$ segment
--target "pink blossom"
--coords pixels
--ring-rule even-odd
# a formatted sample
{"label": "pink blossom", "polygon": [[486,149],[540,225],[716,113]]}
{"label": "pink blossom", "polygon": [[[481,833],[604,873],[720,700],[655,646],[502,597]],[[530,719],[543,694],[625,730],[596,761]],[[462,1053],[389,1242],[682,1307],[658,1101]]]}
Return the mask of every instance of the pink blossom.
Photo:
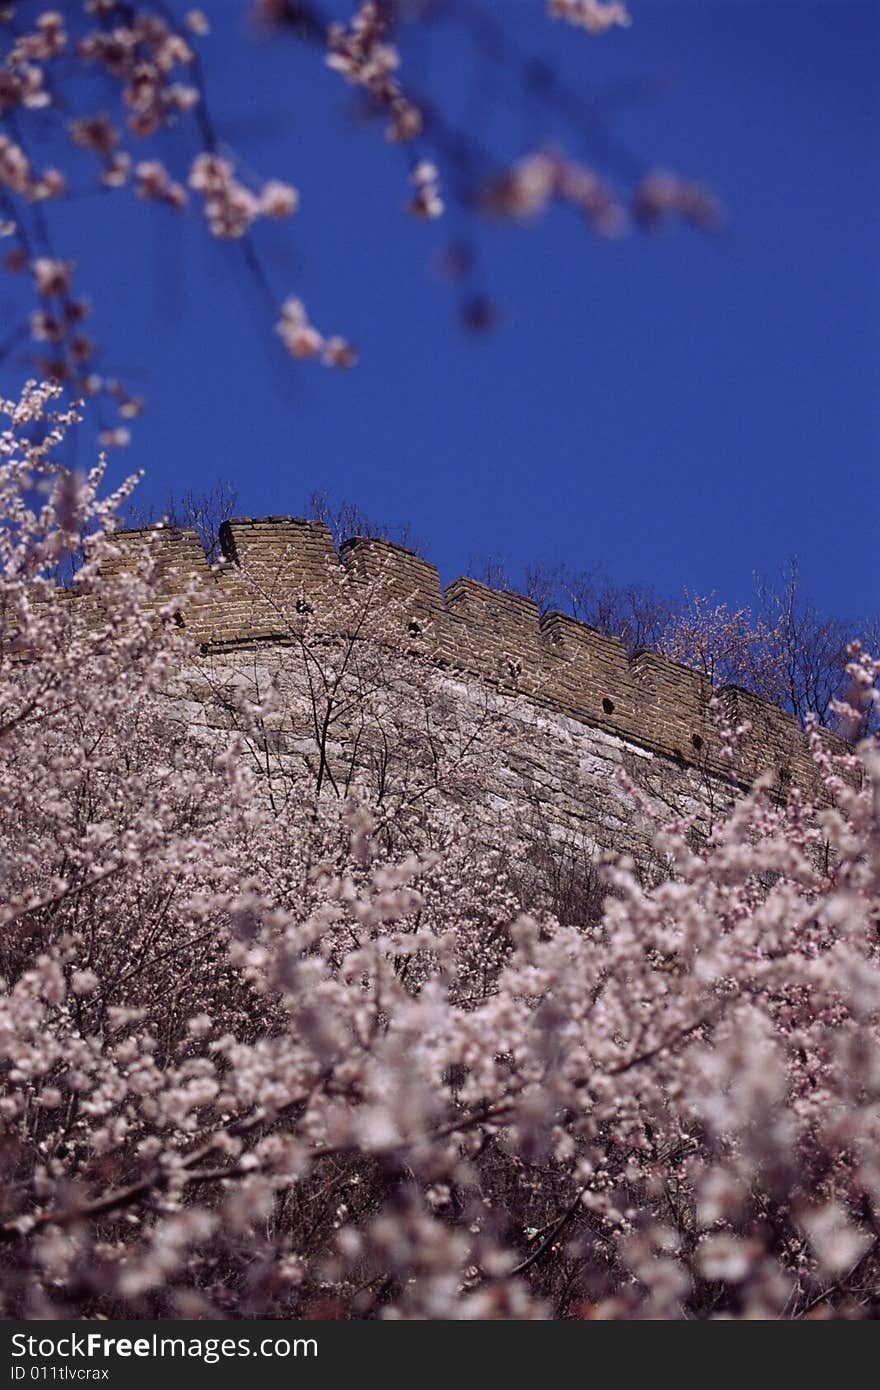
{"label": "pink blossom", "polygon": [[264,186],[260,198],[261,210],[264,216],[283,219],[295,212],[298,205],[299,195],[293,187],[277,180],[270,180]]}
{"label": "pink blossom", "polygon": [[572,25],[583,28],[592,35],[601,35],[615,27],[628,27],[632,21],[626,6],[618,0],[548,0],[547,6],[549,15],[555,19],[561,19]]}
{"label": "pink blossom", "polygon": [[66,294],[69,289],[74,266],[72,262],[50,257],[39,257],[30,263],[38,293],[47,297],[58,297]]}

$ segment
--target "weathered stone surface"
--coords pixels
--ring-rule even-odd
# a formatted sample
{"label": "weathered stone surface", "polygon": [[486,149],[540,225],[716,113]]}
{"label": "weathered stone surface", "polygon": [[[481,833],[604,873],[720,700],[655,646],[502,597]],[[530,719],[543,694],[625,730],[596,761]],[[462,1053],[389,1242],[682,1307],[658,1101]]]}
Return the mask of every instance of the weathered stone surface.
{"label": "weathered stone surface", "polygon": [[[202,670],[183,673],[174,696],[179,716],[202,735],[218,738],[237,725],[233,711],[224,708],[223,691],[276,681],[282,689],[297,655],[290,627],[291,612],[310,612],[328,583],[381,587],[397,603],[400,648],[422,651],[436,661],[451,701],[472,700],[467,675],[492,692],[498,709],[520,725],[519,751],[497,773],[491,794],[503,814],[517,818],[538,815],[554,834],[575,833],[591,850],[640,848],[646,834],[635,799],[621,786],[618,773],[626,771],[674,815],[695,815],[703,826],[735,789],[768,772],[782,789],[794,783],[812,791],[816,780],[806,741],[795,720],[767,701],[732,688],[721,696],[735,722],[751,724],[735,779],[723,755],[709,703],[713,692],[704,676],[654,652],[639,652],[631,659],[621,642],[557,612],[540,617],[533,602],[462,577],[442,592],[435,568],[405,548],[383,540],[356,538],[344,544],[340,558],[323,523],[276,516],[228,521],[220,531],[225,563],[209,570],[194,532],[167,528],[118,533],[112,570],[134,569],[147,545],[159,559],[161,597],[180,596],[195,579],[199,590],[183,602],[182,622],[210,661],[211,679]],[[295,718],[280,718],[267,738],[276,757],[307,758],[313,746],[308,729]]]}

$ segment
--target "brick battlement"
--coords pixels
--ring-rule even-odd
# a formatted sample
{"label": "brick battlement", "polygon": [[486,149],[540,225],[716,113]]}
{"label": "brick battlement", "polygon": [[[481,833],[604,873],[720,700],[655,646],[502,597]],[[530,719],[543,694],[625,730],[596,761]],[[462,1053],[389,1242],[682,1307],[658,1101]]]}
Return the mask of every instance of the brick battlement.
{"label": "brick battlement", "polygon": [[[337,552],[328,528],[319,522],[281,515],[224,521],[220,534],[223,563],[209,567],[195,530],[158,527],[116,532],[110,572],[133,570],[148,545],[156,558],[161,599],[178,598],[195,578],[199,596],[182,604],[183,626],[204,648],[220,650],[286,641],[282,615],[322,591],[330,574],[353,583],[381,582],[382,593],[392,597],[402,615],[400,640],[454,670],[465,671],[504,690],[516,690],[533,702],[684,765],[730,779],[730,765],[723,756],[710,704],[713,693],[706,676],[658,653],[643,650],[631,657],[622,642],[559,612],[540,615],[536,604],[522,595],[491,588],[471,578],[457,578],[443,591],[436,568],[403,546],[382,539],[351,538]],[[752,732],[744,739],[736,780],[745,783],[768,771],[780,785],[815,786],[815,772],[798,720],[770,702],[729,686],[717,693],[736,724],[748,721]]]}

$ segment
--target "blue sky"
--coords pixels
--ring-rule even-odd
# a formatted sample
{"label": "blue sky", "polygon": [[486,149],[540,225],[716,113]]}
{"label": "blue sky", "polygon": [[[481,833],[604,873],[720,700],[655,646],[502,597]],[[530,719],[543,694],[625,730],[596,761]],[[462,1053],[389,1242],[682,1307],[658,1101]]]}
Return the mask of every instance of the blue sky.
{"label": "blue sky", "polygon": [[[64,239],[94,297],[96,330],[149,403],[130,449],[112,465],[145,468],[144,501],[227,477],[238,487],[242,514],[300,512],[316,487],[355,501],[379,520],[410,523],[447,581],[484,553],[503,553],[513,570],[534,560],[600,570],[615,580],[747,598],[755,571],[772,574],[789,555],[798,554],[807,586],[821,606],[843,614],[877,607],[878,455],[879,5],[841,1],[632,0],[633,28],[598,40],[544,20],[542,0],[495,0],[509,36],[558,63],[570,84],[610,102],[612,130],[643,161],[706,179],[729,208],[729,230],[718,240],[684,230],[601,243],[573,216],[555,212],[535,226],[486,228],[477,236],[486,289],[501,306],[504,321],[487,336],[462,334],[451,289],[435,269],[449,227],[417,223],[402,212],[406,171],[378,128],[352,128],[344,116],[349,92],[312,51],[285,40],[253,45],[244,38],[239,3],[207,4],[215,28],[202,53],[218,130],[261,176],[289,178],[301,192],[301,210],[290,224],[266,228],[259,245],[278,295],[301,293],[319,327],[354,338],[362,358],[350,374],[291,362],[273,337],[267,305],[242,271],[238,247],[207,242],[196,222],[122,197],[81,201],[67,217]],[[410,59],[421,83],[440,91],[501,151],[514,156],[553,131],[497,104],[484,71],[461,60],[462,43],[440,33]],[[168,163],[187,152],[171,138]]]}

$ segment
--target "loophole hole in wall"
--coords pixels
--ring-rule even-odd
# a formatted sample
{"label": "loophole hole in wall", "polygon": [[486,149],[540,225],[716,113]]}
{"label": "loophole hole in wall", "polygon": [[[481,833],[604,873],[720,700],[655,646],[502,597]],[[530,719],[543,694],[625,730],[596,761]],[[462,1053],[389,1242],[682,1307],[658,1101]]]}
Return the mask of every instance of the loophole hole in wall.
{"label": "loophole hole in wall", "polygon": [[615,708],[614,703],[609,697],[604,697],[602,701],[602,707],[604,712],[609,715],[613,713]]}
{"label": "loophole hole in wall", "polygon": [[695,733],[692,737],[692,744],[695,750],[700,751],[703,747],[704,741],[701,735]]}
{"label": "loophole hole in wall", "polygon": [[417,637],[421,635],[422,629],[419,623],[413,619],[408,623],[408,632],[411,637]]}

